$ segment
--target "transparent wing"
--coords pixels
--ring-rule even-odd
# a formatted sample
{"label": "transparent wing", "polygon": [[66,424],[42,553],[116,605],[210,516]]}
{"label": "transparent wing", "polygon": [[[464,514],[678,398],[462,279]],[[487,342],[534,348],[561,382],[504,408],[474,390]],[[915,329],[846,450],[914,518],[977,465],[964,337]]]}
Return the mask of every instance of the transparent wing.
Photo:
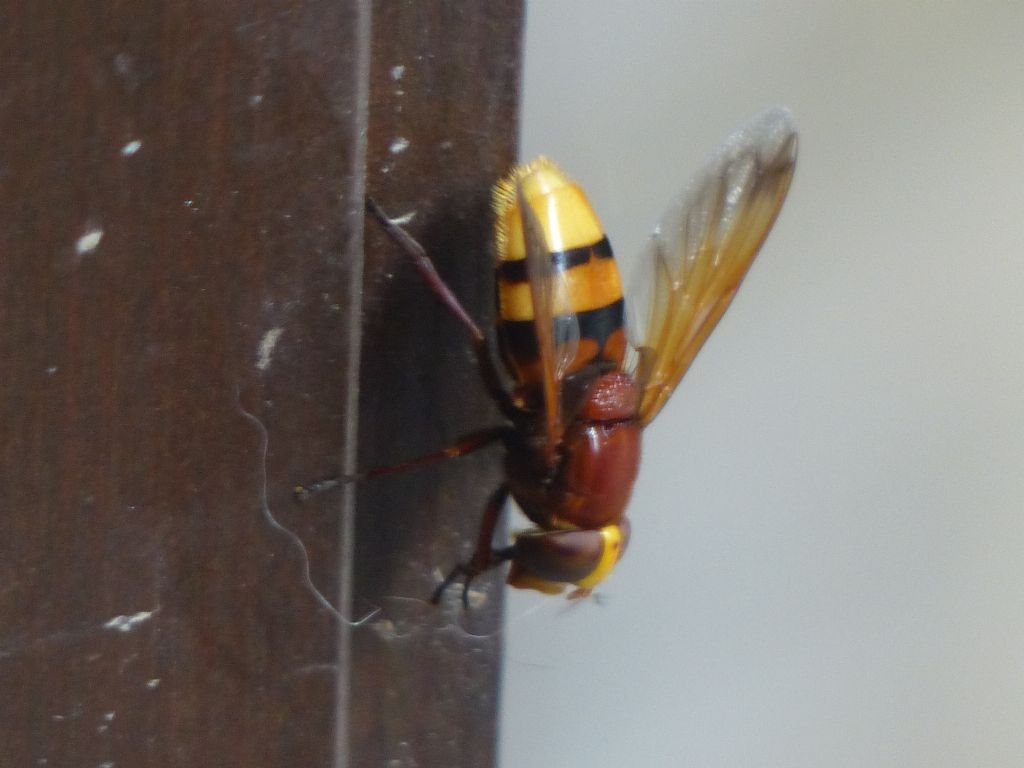
{"label": "transparent wing", "polygon": [[579,339],[579,326],[574,314],[567,312],[567,291],[561,283],[561,274],[555,270],[543,228],[536,214],[518,186],[517,193],[522,218],[526,257],[526,265],[533,308],[533,322],[539,357],[544,411],[545,445],[544,456],[549,467],[556,463],[556,450],[562,439],[564,428],[561,411],[562,393],[562,381],[576,355]]}
{"label": "transparent wing", "polygon": [[797,138],[788,110],[777,108],[761,114],[725,141],[673,206],[669,208],[652,235],[640,265],[645,274],[629,296],[630,316],[629,331],[635,354],[631,364],[643,391],[639,417],[646,426],[664,405],[730,303],[774,221],[790,184],[796,160]]}

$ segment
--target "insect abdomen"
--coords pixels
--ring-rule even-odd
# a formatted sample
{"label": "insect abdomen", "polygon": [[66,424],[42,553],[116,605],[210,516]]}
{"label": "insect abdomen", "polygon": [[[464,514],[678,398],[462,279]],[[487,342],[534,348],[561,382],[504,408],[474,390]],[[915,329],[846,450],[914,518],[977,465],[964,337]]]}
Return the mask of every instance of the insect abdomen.
{"label": "insect abdomen", "polygon": [[526,257],[519,189],[541,225],[552,268],[550,275],[555,325],[571,323],[579,326],[579,339],[576,354],[566,374],[595,362],[607,362],[611,368],[620,366],[625,352],[621,282],[608,238],[581,189],[550,161],[543,158],[517,168],[493,189],[496,220],[496,269],[499,316],[498,329],[503,356],[513,376],[521,386],[540,382],[539,352],[533,325],[534,313]]}

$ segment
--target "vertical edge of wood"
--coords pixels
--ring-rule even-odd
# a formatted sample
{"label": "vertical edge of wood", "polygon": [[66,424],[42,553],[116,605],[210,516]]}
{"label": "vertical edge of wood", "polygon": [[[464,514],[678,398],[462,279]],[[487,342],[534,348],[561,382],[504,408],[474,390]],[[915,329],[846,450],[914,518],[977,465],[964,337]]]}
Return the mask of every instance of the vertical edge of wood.
{"label": "vertical edge of wood", "polygon": [[[341,469],[346,474],[354,474],[358,469],[359,414],[362,341],[362,312],[365,216],[363,202],[366,192],[366,161],[369,125],[369,94],[372,30],[372,0],[357,0],[354,4],[358,54],[354,63],[355,101],[360,113],[353,123],[352,204],[350,208],[350,239],[346,246],[349,261],[353,266],[348,291],[349,310],[346,325],[348,335],[346,367],[345,428]],[[337,657],[339,679],[336,686],[334,768],[348,768],[355,764],[350,759],[351,742],[349,735],[351,692],[352,626],[339,622]],[[339,546],[341,554],[338,577],[338,607],[342,616],[353,617],[352,589],[355,555],[355,526],[357,490],[352,484],[343,487]]]}

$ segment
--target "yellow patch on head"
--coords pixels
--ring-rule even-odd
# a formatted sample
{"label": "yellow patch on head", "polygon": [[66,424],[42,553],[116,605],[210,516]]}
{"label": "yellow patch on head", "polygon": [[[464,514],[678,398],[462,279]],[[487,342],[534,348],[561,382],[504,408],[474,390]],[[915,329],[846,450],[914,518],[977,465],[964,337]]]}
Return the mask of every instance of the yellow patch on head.
{"label": "yellow patch on head", "polygon": [[532,589],[550,595],[556,595],[562,593],[566,587],[564,583],[548,581],[529,574],[520,572],[509,576],[506,582],[511,586],[521,589]]}
{"label": "yellow patch on head", "polygon": [[600,532],[604,540],[604,545],[599,562],[592,572],[585,577],[576,581],[576,585],[585,589],[590,589],[602,581],[610,572],[621,556],[624,544],[621,527],[613,524],[601,528]]}

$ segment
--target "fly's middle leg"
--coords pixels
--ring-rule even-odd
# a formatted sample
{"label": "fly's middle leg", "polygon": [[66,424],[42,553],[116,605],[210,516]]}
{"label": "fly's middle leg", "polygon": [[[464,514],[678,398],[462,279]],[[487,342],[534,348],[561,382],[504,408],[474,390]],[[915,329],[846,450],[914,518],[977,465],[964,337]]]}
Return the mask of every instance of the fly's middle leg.
{"label": "fly's middle leg", "polygon": [[408,460],[394,464],[376,467],[355,474],[330,477],[305,485],[297,485],[293,491],[297,500],[304,501],[311,497],[334,489],[346,483],[357,482],[384,475],[397,473],[469,454],[501,440],[508,447],[515,436],[514,428],[506,426],[498,426],[477,431],[465,436],[455,443],[443,449]]}

